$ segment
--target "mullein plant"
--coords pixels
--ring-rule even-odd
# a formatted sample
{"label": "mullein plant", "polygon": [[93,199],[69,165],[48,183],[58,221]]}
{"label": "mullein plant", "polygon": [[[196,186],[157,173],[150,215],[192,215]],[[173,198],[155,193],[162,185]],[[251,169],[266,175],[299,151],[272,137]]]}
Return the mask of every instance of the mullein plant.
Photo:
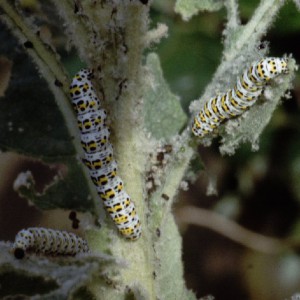
{"label": "mullein plant", "polygon": [[[1,40],[1,54],[8,66],[1,89],[2,99],[0,141],[1,150],[20,153],[47,163],[63,164],[68,172],[59,176],[41,192],[36,191],[34,175],[29,171],[19,174],[14,183],[14,190],[41,210],[58,209],[71,210],[91,214],[93,220],[81,228],[89,246],[89,251],[71,256],[35,255],[34,249],[21,260],[14,258],[12,242],[1,242],[0,269],[2,274],[12,274],[17,278],[14,292],[1,286],[2,296],[29,295],[35,299],[138,299],[196,299],[195,294],[187,289],[184,280],[181,247],[181,238],[172,213],[172,207],[179,189],[187,173],[191,173],[190,162],[196,157],[198,143],[209,146],[213,137],[220,136],[220,153],[232,155],[243,142],[250,142],[253,149],[257,149],[260,135],[270,119],[280,100],[288,94],[296,67],[295,61],[289,53],[286,57],[288,73],[278,75],[275,82],[265,87],[261,103],[257,103],[241,116],[222,122],[203,138],[194,137],[191,132],[193,121],[208,100],[233,88],[237,79],[252,63],[270,55],[268,46],[260,47],[262,39],[274,21],[285,1],[273,0],[261,1],[248,22],[241,26],[237,0],[215,1],[177,0],[175,10],[185,20],[202,11],[214,11],[225,7],[228,16],[223,34],[224,46],[221,62],[201,97],[191,103],[189,117],[181,108],[179,97],[171,93],[164,79],[157,54],[153,52],[145,52],[167,35],[167,25],[161,24],[149,30],[151,1],[126,0],[102,1],[16,1],[0,0]],[[90,172],[82,162],[84,156],[76,117],[72,107],[69,87],[73,76],[81,68],[70,70],[65,49],[76,49],[76,54],[84,66],[92,71],[93,95],[101,101],[110,130],[109,137],[118,166],[118,172],[133,203],[141,225],[137,239],[129,240],[117,231],[117,215],[111,222],[104,209],[106,202],[101,200],[90,177]],[[40,283],[29,289],[24,282],[31,277],[37,278]],[[45,32],[45,28],[58,30],[55,43]],[[57,47],[62,42],[64,50]],[[108,170],[99,174],[107,176]],[[105,147],[101,152],[110,153]],[[131,212],[122,210],[127,216]]]}

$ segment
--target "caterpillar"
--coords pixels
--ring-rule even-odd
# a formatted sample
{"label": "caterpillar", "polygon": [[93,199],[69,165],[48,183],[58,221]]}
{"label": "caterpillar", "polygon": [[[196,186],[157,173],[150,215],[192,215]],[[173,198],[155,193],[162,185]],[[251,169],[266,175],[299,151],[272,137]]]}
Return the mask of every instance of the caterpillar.
{"label": "caterpillar", "polygon": [[104,206],[121,234],[126,238],[130,240],[135,240],[139,238],[141,234],[141,224],[134,205],[129,196],[124,189],[124,185],[122,180],[117,174],[117,163],[113,156],[113,147],[109,140],[110,134],[110,130],[106,124],[107,112],[101,107],[101,103],[94,90],[91,80],[93,73],[90,69],[83,69],[76,73],[70,86],[70,93],[74,110],[77,115],[78,127],[81,134],[81,144],[84,151],[84,157],[83,162],[89,170],[90,177],[94,184],[98,194],[103,201]]}
{"label": "caterpillar", "polygon": [[236,84],[233,89],[229,90],[227,93],[221,94],[216,97],[209,99],[204,105],[203,109],[195,116],[192,128],[193,134],[202,138],[220,125],[220,123],[228,119],[238,116],[251,107],[262,93],[265,86],[270,80],[281,74],[287,74],[289,70],[287,65],[288,61],[286,58],[267,57],[257,62],[252,63],[250,67],[239,77]]}
{"label": "caterpillar", "polygon": [[74,255],[78,253],[89,252],[88,242],[73,233],[65,231],[49,229],[40,227],[32,227],[30,228],[21,230],[17,234],[13,246],[14,254],[16,258],[21,259],[24,257],[26,250],[30,250],[34,251],[38,253],[40,252],[45,254],[60,255]]}

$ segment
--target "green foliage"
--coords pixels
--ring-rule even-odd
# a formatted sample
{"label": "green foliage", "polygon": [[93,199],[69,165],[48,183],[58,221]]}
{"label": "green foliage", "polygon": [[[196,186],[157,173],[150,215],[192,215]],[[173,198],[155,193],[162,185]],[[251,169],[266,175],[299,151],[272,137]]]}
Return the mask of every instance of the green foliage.
{"label": "green foliage", "polygon": [[[30,295],[42,294],[45,299],[54,297],[85,299],[195,299],[195,295],[185,288],[181,255],[181,238],[175,223],[172,208],[180,185],[186,176],[193,177],[192,173],[204,168],[196,157],[197,142],[208,145],[213,137],[198,141],[191,137],[189,128],[193,115],[201,109],[207,99],[232,87],[237,77],[251,62],[268,53],[268,46],[258,51],[258,46],[275,18],[284,1],[276,0],[261,1],[248,22],[242,26],[236,1],[203,1],[177,0],[175,9],[185,21],[203,10],[217,11],[225,4],[228,21],[224,30],[224,48],[220,64],[200,99],[190,103],[190,121],[181,106],[179,97],[173,94],[164,78],[159,58],[156,53],[151,53],[144,59],[143,52],[166,34],[162,26],[149,32],[149,6],[137,1],[76,1],[75,11],[72,2],[52,0],[52,6],[44,3],[25,9],[8,1],[2,0],[0,6],[3,11],[0,18],[16,38],[1,29],[1,54],[13,62],[12,74],[2,102],[0,129],[0,150],[16,152],[47,162],[62,164],[67,171],[63,175],[59,174],[42,192],[36,192],[35,181],[30,172],[20,175],[15,182],[15,191],[41,209],[54,209],[59,208],[90,212],[97,218],[105,215],[86,168],[79,162],[82,151],[79,141],[77,126],[68,95],[69,76],[65,68],[67,58],[63,56],[61,60],[55,43],[46,42],[37,34],[42,11],[50,21],[55,8],[66,25],[65,37],[61,31],[58,36],[63,38],[63,46],[69,43],[75,47],[82,62],[95,71],[94,83],[98,93],[103,96],[103,104],[108,111],[115,153],[119,166],[119,172],[135,204],[143,226],[142,238],[135,242],[125,241],[118,233],[111,221],[101,218],[101,228],[92,223],[83,228],[93,253],[81,257],[56,259],[51,260],[33,255],[24,262],[17,261],[9,251],[9,244],[1,243],[0,276],[9,278],[15,273],[18,284],[29,284],[29,277],[37,278],[40,283]],[[246,114],[221,126],[218,133],[222,136],[220,151],[231,155],[245,141],[250,142],[253,148],[257,149],[260,135],[270,119],[280,100],[290,88],[296,66],[292,57],[289,62],[290,74],[267,88],[264,95],[266,101],[257,104]],[[196,64],[188,56],[182,65],[187,71],[191,66],[196,70],[201,69],[201,90],[209,80],[220,51],[219,46],[206,35],[204,44],[189,48],[185,33],[179,30],[171,33],[182,37],[180,42],[173,42],[171,47],[162,47],[158,50],[170,57],[168,72],[176,74],[178,48],[187,53],[208,53]],[[195,35],[205,35],[202,29],[211,19],[216,26],[220,22],[210,14],[200,25],[192,19],[189,25]],[[38,68],[38,73],[23,52],[24,47],[16,45],[16,40],[27,47],[26,51]],[[6,290],[0,290],[1,296],[16,295],[8,286]],[[211,27],[211,31],[217,36],[217,31]],[[24,289],[21,293],[28,295],[28,291]],[[194,167],[189,169],[190,162]]]}
{"label": "green foliage", "polygon": [[176,134],[183,128],[187,118],[181,107],[179,98],[171,93],[167,85],[164,81],[162,71],[159,62],[159,57],[153,53],[148,55],[146,65],[150,73],[148,78],[149,82],[145,92],[145,104],[144,108],[146,113],[145,118],[145,126],[153,135],[156,139],[167,138]]}

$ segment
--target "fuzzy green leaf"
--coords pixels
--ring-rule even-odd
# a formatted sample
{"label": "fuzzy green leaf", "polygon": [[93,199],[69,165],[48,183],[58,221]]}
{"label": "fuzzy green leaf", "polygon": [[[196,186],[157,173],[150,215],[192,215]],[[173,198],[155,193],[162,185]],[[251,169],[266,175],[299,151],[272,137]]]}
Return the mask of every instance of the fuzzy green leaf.
{"label": "fuzzy green leaf", "polygon": [[149,77],[149,82],[146,88],[145,95],[145,125],[155,138],[166,138],[176,134],[182,129],[187,119],[187,117],[182,108],[178,97],[172,94],[168,86],[164,80],[158,56],[153,53],[148,55],[146,64],[150,74]]}
{"label": "fuzzy green leaf", "polygon": [[189,20],[192,16],[197,14],[200,11],[216,11],[220,9],[223,5],[223,1],[219,0],[201,0],[203,1],[195,0],[177,0],[175,6],[175,12],[180,13],[182,17],[185,21]]}
{"label": "fuzzy green leaf", "polygon": [[11,243],[0,242],[0,248],[1,252],[0,261],[0,298],[5,298],[16,297],[19,295],[27,296],[31,299],[66,299],[70,297],[73,299],[80,299],[80,295],[91,295],[84,287],[94,277],[105,286],[109,278],[113,278],[113,273],[116,274],[116,268],[120,267],[113,258],[105,254],[89,255],[83,255],[76,257],[60,257],[49,259],[46,257],[29,254],[25,259],[21,260],[16,259],[11,251]]}

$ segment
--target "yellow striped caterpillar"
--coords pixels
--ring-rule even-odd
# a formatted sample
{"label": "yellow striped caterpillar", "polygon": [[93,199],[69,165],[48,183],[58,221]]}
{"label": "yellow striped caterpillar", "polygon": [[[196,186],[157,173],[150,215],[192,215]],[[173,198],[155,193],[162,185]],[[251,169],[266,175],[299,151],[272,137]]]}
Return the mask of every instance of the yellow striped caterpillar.
{"label": "yellow striped caterpillar", "polygon": [[40,252],[45,254],[60,255],[74,255],[78,253],[89,252],[87,241],[76,235],[72,233],[66,231],[56,230],[44,228],[31,227],[31,228],[21,230],[17,234],[13,246],[14,254],[16,258],[21,259],[24,257],[26,250],[30,251],[31,250],[38,253]]}
{"label": "yellow striped caterpillar", "polygon": [[281,74],[288,74],[287,59],[285,58],[268,57],[256,62],[252,63],[250,67],[239,77],[236,84],[233,89],[232,89],[226,93],[218,95],[218,96],[210,99],[205,103],[199,114],[195,116],[192,128],[193,134],[202,138],[209,133],[210,133],[224,121],[242,114],[244,112],[251,107],[262,93],[265,86],[270,80]]}
{"label": "yellow striped caterpillar", "polygon": [[135,240],[139,238],[141,234],[141,224],[134,205],[129,196],[124,189],[123,181],[117,174],[117,164],[113,156],[113,148],[109,139],[110,135],[110,131],[106,123],[106,111],[101,107],[101,103],[94,90],[91,81],[92,71],[85,69],[81,69],[74,77],[70,87],[70,95],[72,99],[73,107],[77,115],[78,126],[81,133],[81,142],[85,155],[84,162],[88,169],[92,180],[100,197],[103,201],[104,206],[122,235],[126,238],[131,240]]}

